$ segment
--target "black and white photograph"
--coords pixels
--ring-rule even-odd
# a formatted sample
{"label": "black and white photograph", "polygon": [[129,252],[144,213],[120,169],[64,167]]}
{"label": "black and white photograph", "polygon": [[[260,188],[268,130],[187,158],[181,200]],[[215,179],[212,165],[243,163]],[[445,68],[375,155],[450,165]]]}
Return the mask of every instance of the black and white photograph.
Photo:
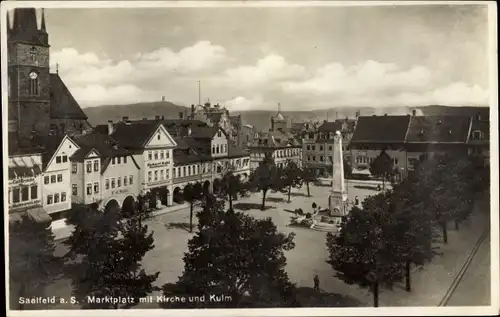
{"label": "black and white photograph", "polygon": [[498,106],[497,10],[495,1],[434,1],[430,2],[364,1],[5,1],[1,3],[1,59],[6,316],[261,316],[498,315],[499,311]]}

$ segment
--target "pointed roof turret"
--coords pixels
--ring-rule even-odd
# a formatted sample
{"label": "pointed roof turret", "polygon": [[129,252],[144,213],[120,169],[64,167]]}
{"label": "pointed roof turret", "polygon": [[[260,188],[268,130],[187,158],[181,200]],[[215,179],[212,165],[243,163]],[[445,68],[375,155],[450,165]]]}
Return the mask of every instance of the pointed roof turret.
{"label": "pointed roof turret", "polygon": [[30,44],[44,46],[49,46],[45,38],[41,37],[40,33],[45,34],[47,33],[38,29],[36,12],[36,8],[14,8],[13,22],[13,26],[11,32],[11,36],[10,40],[15,41],[25,42]]}
{"label": "pointed roof turret", "polygon": [[46,34],[46,27],[45,18],[44,9],[42,8],[41,22],[41,26],[40,30],[41,32],[45,32]]}

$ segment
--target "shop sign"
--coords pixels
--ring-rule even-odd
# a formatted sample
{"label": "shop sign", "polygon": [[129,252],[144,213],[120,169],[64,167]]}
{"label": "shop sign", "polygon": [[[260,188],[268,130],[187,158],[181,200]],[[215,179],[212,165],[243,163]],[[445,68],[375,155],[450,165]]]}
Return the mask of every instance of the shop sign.
{"label": "shop sign", "polygon": [[40,205],[41,203],[41,201],[39,200],[34,200],[32,201],[27,201],[16,203],[12,203],[10,207],[10,208],[15,209],[31,206],[36,205]]}
{"label": "shop sign", "polygon": [[170,165],[171,162],[169,161],[163,161],[161,162],[147,163],[147,167],[150,168],[154,168],[165,167],[169,165]]}
{"label": "shop sign", "polygon": [[9,180],[9,185],[18,185],[20,186],[33,185],[36,183],[35,178],[36,177],[30,177],[26,178],[20,178]]}

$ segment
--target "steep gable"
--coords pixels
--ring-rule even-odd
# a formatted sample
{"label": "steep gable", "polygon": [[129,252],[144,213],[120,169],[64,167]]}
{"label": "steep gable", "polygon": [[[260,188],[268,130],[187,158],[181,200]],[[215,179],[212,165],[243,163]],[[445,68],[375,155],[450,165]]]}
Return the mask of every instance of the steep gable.
{"label": "steep gable", "polygon": [[62,80],[58,74],[50,74],[50,112],[51,118],[75,119],[78,120],[87,120],[87,117]]}
{"label": "steep gable", "polygon": [[156,130],[151,136],[145,145],[146,148],[157,147],[162,147],[166,146],[170,147],[174,147],[177,145],[175,141],[171,136],[163,125],[159,125]]}
{"label": "steep gable", "polygon": [[69,163],[69,158],[76,152],[81,148],[72,140],[72,139],[67,136],[65,136],[62,140],[57,148],[52,154],[49,159],[45,168],[45,171],[50,171],[55,168],[54,164],[57,156],[67,156]]}

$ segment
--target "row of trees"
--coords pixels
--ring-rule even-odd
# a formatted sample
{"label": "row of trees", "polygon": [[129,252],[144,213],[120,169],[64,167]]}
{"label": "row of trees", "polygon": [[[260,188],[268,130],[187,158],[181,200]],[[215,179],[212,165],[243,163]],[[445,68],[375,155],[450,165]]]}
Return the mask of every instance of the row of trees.
{"label": "row of trees", "polygon": [[477,165],[470,159],[437,157],[421,162],[414,173],[410,174],[402,183],[397,185],[390,191],[385,191],[365,199],[363,203],[363,208],[353,207],[348,217],[344,219],[339,236],[327,235],[327,245],[329,252],[329,263],[336,272],[337,276],[349,284],[358,284],[363,287],[369,287],[374,295],[374,306],[378,306],[379,286],[392,287],[396,282],[405,281],[407,291],[411,291],[411,267],[420,267],[440,253],[436,241],[440,235],[443,243],[448,243],[447,226],[451,221],[459,230],[459,224],[468,219],[473,207],[474,194],[486,188],[480,185],[485,180],[477,177]]}

